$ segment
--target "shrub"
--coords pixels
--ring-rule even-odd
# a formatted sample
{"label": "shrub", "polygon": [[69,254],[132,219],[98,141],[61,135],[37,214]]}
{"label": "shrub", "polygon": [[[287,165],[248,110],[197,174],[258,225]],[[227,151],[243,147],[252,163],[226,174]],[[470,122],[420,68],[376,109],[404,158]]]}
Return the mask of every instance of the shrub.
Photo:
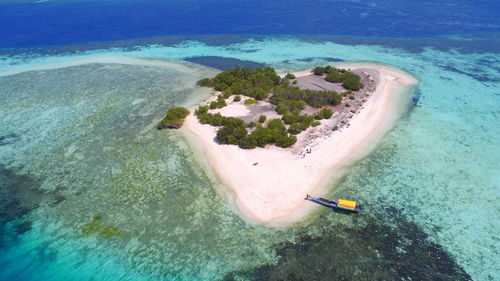
{"label": "shrub", "polygon": [[282,134],[283,134],[286,132],[286,128],[284,123],[279,119],[272,119],[267,123],[267,127],[272,130],[276,131]]}
{"label": "shrub", "polygon": [[302,89],[298,87],[293,86],[287,87],[277,86],[273,91],[273,95],[270,100],[271,104],[278,105],[280,102],[288,100],[300,100],[304,101],[308,105],[318,108],[327,105],[335,105],[340,104],[341,98],[336,92],[332,91],[317,91]]}
{"label": "shrub", "polygon": [[294,135],[298,134],[303,131],[300,125],[301,124],[295,123],[290,125],[287,132]]}
{"label": "shrub", "polygon": [[316,127],[322,124],[320,122],[315,120],[315,122],[314,120],[311,124],[312,127]]}
{"label": "shrub", "polygon": [[259,88],[267,94],[275,86],[280,84],[281,80],[280,76],[278,76],[273,68],[269,67],[262,68],[253,69],[249,68],[233,68],[222,72],[216,75],[214,78],[210,79],[210,85],[216,90],[223,91],[230,89],[233,94],[243,95],[256,98],[256,94],[260,97],[264,96],[261,91],[255,89]]}
{"label": "shrub", "polygon": [[294,85],[298,83],[297,79],[296,81],[295,79],[292,83],[293,85],[294,83]]}
{"label": "shrub", "polygon": [[220,107],[223,107],[227,105],[226,101],[223,95],[219,95],[217,101],[218,102]]}
{"label": "shrub", "polygon": [[[239,127],[243,127],[244,125],[244,121],[241,119],[234,117],[222,117],[222,125],[226,126]],[[218,114],[213,114],[216,115]]]}
{"label": "shrub", "polygon": [[211,80],[208,78],[204,78],[202,79],[198,81],[197,80],[197,85],[201,87],[210,87],[211,85]]}
{"label": "shrub", "polygon": [[226,99],[230,97],[232,94],[233,96],[233,90],[232,92],[231,88],[227,89],[222,93],[223,98]]}
{"label": "shrub", "polygon": [[341,73],[337,72],[330,72],[325,78],[326,81],[333,83],[341,83],[343,80],[343,75]]}
{"label": "shrub", "polygon": [[249,122],[247,125],[248,128],[253,128],[257,126],[257,123],[252,121],[253,122]]}
{"label": "shrub", "polygon": [[241,81],[239,80],[231,84],[230,89],[233,94],[239,94],[244,93],[246,86],[244,81]]}
{"label": "shrub", "polygon": [[262,100],[267,98],[269,94],[269,92],[264,90],[265,89],[259,88],[255,88],[254,91],[253,97],[258,100]]}
{"label": "shrub", "polygon": [[280,147],[285,148],[289,147],[295,144],[297,140],[296,136],[291,135],[280,135],[277,140],[276,143],[276,145]]}
{"label": "shrub", "polygon": [[289,73],[287,74],[286,74],[285,78],[288,79],[290,79],[291,80],[296,78],[297,77],[293,74]]}
{"label": "shrub", "polygon": [[244,101],[244,104],[248,105],[255,104],[258,102],[254,99],[248,99]]}
{"label": "shrub", "polygon": [[324,74],[325,72],[325,68],[323,67],[318,66],[313,69],[313,74],[316,75],[320,76]]}
{"label": "shrub", "polygon": [[298,123],[299,121],[300,116],[297,114],[285,114],[282,116],[282,120],[286,123],[285,124],[289,125],[294,123]]}
{"label": "shrub", "polygon": [[333,114],[332,110],[325,108],[321,110],[315,115],[315,119],[321,120],[322,119],[330,119]]}
{"label": "shrub", "polygon": [[347,103],[346,102],[345,107],[350,107],[351,105]]}
{"label": "shrub", "polygon": [[255,139],[255,138],[247,136],[247,137],[244,138],[240,140],[239,145],[240,148],[245,149],[253,149],[257,147],[257,143]]}
{"label": "shrub", "polygon": [[185,119],[189,114],[191,112],[185,108],[181,107],[177,107],[172,109],[171,109],[167,112],[166,117],[161,120],[157,126],[158,129],[171,128],[180,128],[182,125]]}
{"label": "shrub", "polygon": [[240,140],[246,137],[248,133],[247,133],[246,129],[242,126],[228,126],[226,125],[217,131],[217,135],[216,136],[219,141],[224,144],[239,144]]}
{"label": "shrub", "polygon": [[215,113],[217,114],[209,114],[209,118],[208,120],[210,125],[215,126],[223,126],[224,124],[225,117],[224,117],[219,113]]}
{"label": "shrub", "polygon": [[305,101],[301,100],[282,100],[277,104],[276,111],[277,113],[281,115],[285,114],[289,112],[293,112],[297,111],[299,112],[305,107],[306,103]]}
{"label": "shrub", "polygon": [[286,114],[282,116],[282,120],[287,124],[300,123],[304,123],[308,125],[309,127],[310,123],[314,120],[314,117],[309,115],[301,115],[296,112],[297,113],[290,114]]}
{"label": "shrub", "polygon": [[235,102],[239,102],[241,99],[242,98],[238,95],[236,95],[233,100]]}
{"label": "shrub", "polygon": [[288,113],[289,109],[288,104],[286,101],[281,101],[283,102],[279,102],[276,107],[276,112],[281,115]]}
{"label": "shrub", "polygon": [[250,137],[254,138],[256,142],[256,145],[260,147],[264,147],[266,144],[270,144],[275,142],[277,134],[276,132],[271,129],[264,127],[258,127],[251,133]]}
{"label": "shrub", "polygon": [[326,81],[334,83],[342,83],[342,86],[347,89],[352,91],[356,91],[364,87],[360,80],[360,77],[352,72],[341,69],[342,70],[332,68],[330,73],[327,74],[325,78]]}
{"label": "shrub", "polygon": [[354,100],[355,98],[355,97],[351,95],[352,96],[349,96],[350,101],[351,100]]}
{"label": "shrub", "polygon": [[334,131],[338,130],[338,126],[335,126],[331,129]]}
{"label": "shrub", "polygon": [[204,114],[202,113],[207,113],[209,108],[209,106],[199,106],[197,110],[196,108],[195,115]]}
{"label": "shrub", "polygon": [[210,104],[210,109],[222,108],[228,104],[226,102],[223,95],[219,95],[216,101],[212,101]]}
{"label": "shrub", "polygon": [[333,113],[333,111],[329,109],[324,109],[322,110],[324,119],[330,119],[332,117]]}
{"label": "shrub", "polygon": [[260,115],[258,121],[260,123],[264,123],[265,122],[267,117],[264,115]]}
{"label": "shrub", "polygon": [[342,86],[348,90],[357,91],[365,86],[361,83],[360,78],[359,76],[351,72],[345,72],[343,75],[343,82]]}
{"label": "shrub", "polygon": [[212,114],[204,112],[205,113],[198,113],[197,117],[201,124],[209,124],[213,126],[229,126],[236,127],[240,126],[243,127],[244,125],[244,121],[238,118],[232,117],[225,117],[220,114],[221,113]]}

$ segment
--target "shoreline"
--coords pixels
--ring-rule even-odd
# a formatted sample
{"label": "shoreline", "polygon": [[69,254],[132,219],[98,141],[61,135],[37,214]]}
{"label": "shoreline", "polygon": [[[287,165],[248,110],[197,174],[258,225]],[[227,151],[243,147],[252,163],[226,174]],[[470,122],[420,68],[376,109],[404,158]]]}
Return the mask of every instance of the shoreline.
{"label": "shoreline", "polygon": [[[199,147],[196,150],[201,152],[211,171],[226,188],[227,193],[241,215],[249,221],[273,226],[287,226],[298,222],[319,208],[318,205],[307,202],[303,199],[307,193],[325,197],[330,191],[329,187],[345,175],[347,168],[368,155],[377,145],[386,133],[390,131],[403,112],[404,96],[419,82],[414,76],[402,70],[387,65],[372,63],[338,63],[335,67],[350,68],[368,68],[378,72],[380,82],[362,110],[354,115],[350,122],[350,126],[319,140],[316,148],[306,158],[300,159],[288,149],[271,146],[249,150],[245,150],[233,145],[219,145],[214,140],[217,128],[200,124],[192,113],[187,117],[182,131],[187,138],[190,145]],[[309,75],[308,70],[294,73],[298,75]]]}

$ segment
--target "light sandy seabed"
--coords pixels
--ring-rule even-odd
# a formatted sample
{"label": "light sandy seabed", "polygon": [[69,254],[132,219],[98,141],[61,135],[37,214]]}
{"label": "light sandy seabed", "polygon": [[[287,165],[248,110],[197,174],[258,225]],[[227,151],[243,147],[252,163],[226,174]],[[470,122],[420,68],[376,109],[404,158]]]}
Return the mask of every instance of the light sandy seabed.
{"label": "light sandy seabed", "polygon": [[[377,71],[379,83],[362,110],[351,119],[349,127],[319,140],[312,152],[305,157],[292,153],[292,149],[285,149],[274,146],[249,150],[241,149],[234,145],[218,145],[214,140],[218,128],[200,124],[192,114],[187,118],[183,129],[192,145],[197,145],[209,162],[212,169],[228,190],[244,217],[256,222],[276,226],[284,226],[298,222],[313,211],[318,206],[303,199],[308,194],[323,196],[330,191],[326,188],[344,175],[348,167],[372,151],[383,137],[392,127],[401,114],[401,109],[408,100],[407,92],[418,82],[413,76],[403,71],[386,65],[371,63],[344,63],[335,66],[349,69],[364,68]],[[247,111],[244,106],[235,106],[230,109],[232,116],[239,116],[235,110],[242,110],[241,115],[245,115]],[[307,71],[296,73],[297,76],[311,74]]]}
{"label": "light sandy seabed", "polygon": [[195,64],[189,63],[189,67],[184,64],[177,61],[173,62],[162,59],[155,59],[137,58],[126,56],[113,56],[108,55],[104,56],[97,56],[83,57],[79,59],[74,59],[52,63],[44,63],[39,65],[27,66],[22,66],[18,68],[9,69],[8,71],[0,71],[0,76],[7,76],[29,71],[46,70],[57,69],[94,63],[105,64],[114,64],[137,65],[152,66],[165,67],[182,72],[192,72],[197,69],[194,68]]}

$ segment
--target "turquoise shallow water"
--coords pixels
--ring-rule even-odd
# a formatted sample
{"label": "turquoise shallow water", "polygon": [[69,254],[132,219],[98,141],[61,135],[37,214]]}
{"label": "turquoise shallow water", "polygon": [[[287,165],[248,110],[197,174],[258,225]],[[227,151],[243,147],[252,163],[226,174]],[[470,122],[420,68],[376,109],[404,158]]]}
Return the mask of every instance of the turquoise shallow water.
{"label": "turquoise shallow water", "polygon": [[[293,278],[314,280],[319,272],[327,272],[328,279],[355,278],[434,280],[456,279],[499,280],[500,274],[495,264],[499,257],[499,160],[500,60],[497,53],[465,53],[422,46],[421,53],[379,45],[347,45],[290,38],[270,38],[263,40],[217,46],[192,41],[170,46],[146,46],[129,50],[111,49],[53,56],[22,55],[2,57],[0,64],[1,123],[0,162],[2,192],[14,198],[1,203],[4,216],[0,258],[1,280],[158,280],[246,280]],[[397,66],[416,75],[421,80],[415,95],[415,104],[374,153],[355,166],[339,187],[332,187],[332,197],[348,196],[364,203],[367,212],[360,216],[345,216],[325,211],[299,226],[287,229],[273,229],[249,224],[241,220],[219,192],[221,187],[207,176],[180,135],[174,132],[159,132],[152,127],[169,107],[194,103],[209,94],[193,86],[197,79],[215,74],[217,70],[187,63],[182,71],[170,67],[114,64],[87,64],[55,69],[42,69],[76,60],[105,56],[122,56],[180,61],[193,56],[227,57],[271,65],[280,71],[300,70],[335,60],[376,61]],[[100,215],[99,231],[88,235],[81,231]],[[106,240],[105,228],[116,227],[117,235]]]}

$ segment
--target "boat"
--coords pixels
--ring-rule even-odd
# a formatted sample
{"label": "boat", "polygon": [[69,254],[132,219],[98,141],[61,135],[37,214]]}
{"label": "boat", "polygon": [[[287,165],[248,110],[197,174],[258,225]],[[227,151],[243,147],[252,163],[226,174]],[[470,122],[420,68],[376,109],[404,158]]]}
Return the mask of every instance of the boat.
{"label": "boat", "polygon": [[361,210],[361,205],[354,201],[352,201],[344,199],[338,199],[338,201],[328,200],[328,199],[311,196],[308,193],[307,196],[303,199],[311,201],[333,209],[338,209],[352,212],[359,213]]}

